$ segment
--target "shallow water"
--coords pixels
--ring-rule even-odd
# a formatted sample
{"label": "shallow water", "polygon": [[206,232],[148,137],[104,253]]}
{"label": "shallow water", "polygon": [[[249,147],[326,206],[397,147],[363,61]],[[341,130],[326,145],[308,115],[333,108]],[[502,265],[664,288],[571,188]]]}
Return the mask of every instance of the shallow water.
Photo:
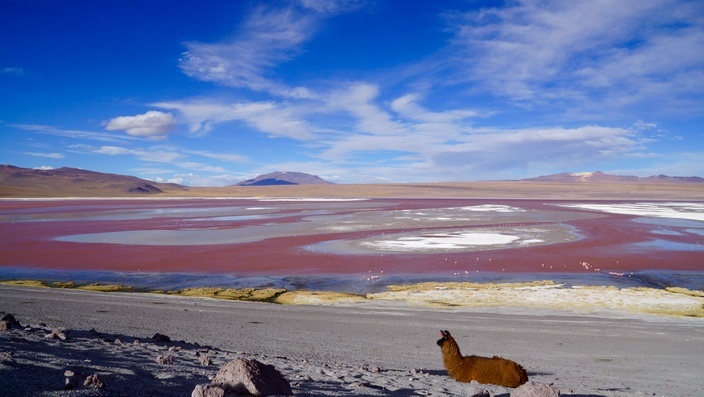
{"label": "shallow water", "polygon": [[39,280],[47,283],[72,281],[78,285],[94,283],[105,284],[115,284],[132,287],[136,290],[150,291],[161,290],[178,290],[197,287],[244,288],[281,288],[289,290],[331,291],[355,293],[373,293],[385,291],[388,285],[410,284],[427,282],[521,283],[535,281],[549,280],[569,286],[613,286],[621,288],[636,287],[650,287],[654,288],[679,287],[695,290],[704,291],[704,272],[668,271],[645,271],[622,273],[611,272],[589,273],[490,273],[450,276],[439,274],[400,274],[388,275],[377,273],[370,273],[343,275],[333,275],[241,276],[226,274],[119,272],[97,271],[64,271],[16,268],[0,268],[0,280]]}
{"label": "shallow water", "polygon": [[[0,279],[34,278],[61,281],[117,283],[145,289],[174,289],[197,286],[268,287],[323,289],[358,292],[383,289],[387,284],[461,279],[482,282],[546,279],[600,285],[662,285],[673,282],[680,287],[703,289],[699,272],[704,272],[704,222],[700,220],[704,203],[619,203],[596,206],[579,202],[524,200],[402,199],[383,199],[348,201],[261,200],[255,199],[212,200],[185,199],[181,200],[41,201],[0,201]],[[684,270],[689,277],[670,276]]]}

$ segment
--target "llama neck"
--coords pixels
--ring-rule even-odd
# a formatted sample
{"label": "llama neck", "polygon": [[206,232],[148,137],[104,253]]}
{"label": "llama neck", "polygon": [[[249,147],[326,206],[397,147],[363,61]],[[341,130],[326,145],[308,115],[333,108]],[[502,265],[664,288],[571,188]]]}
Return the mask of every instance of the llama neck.
{"label": "llama neck", "polygon": [[449,372],[455,367],[461,364],[462,356],[459,347],[456,342],[452,338],[446,342],[442,345],[443,360],[446,368]]}

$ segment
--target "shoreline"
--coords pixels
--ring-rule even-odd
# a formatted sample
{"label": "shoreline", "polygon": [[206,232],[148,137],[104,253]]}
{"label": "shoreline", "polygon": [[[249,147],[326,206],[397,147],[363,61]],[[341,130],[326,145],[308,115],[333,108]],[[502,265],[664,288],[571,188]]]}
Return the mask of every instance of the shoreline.
{"label": "shoreline", "polygon": [[[380,395],[465,395],[470,387],[485,389],[493,396],[506,395],[513,389],[489,385],[472,385],[453,381],[445,374],[436,340],[439,329],[450,329],[465,354],[500,355],[525,365],[531,381],[556,385],[564,396],[640,396],[647,394],[675,396],[698,396],[704,391],[697,375],[703,370],[704,338],[700,319],[605,313],[582,314],[536,309],[510,310],[420,307],[397,302],[374,302],[368,305],[278,305],[139,293],[99,293],[79,290],[43,289],[0,285],[1,310],[12,314],[29,329],[0,332],[1,350],[12,350],[17,364],[0,366],[0,384],[13,385],[23,371],[41,371],[40,379],[24,387],[34,387],[44,395],[60,395],[66,365],[98,373],[107,385],[105,391],[80,390],[87,395],[123,394],[143,390],[188,393],[198,384],[205,383],[226,360],[244,356],[275,366],[293,386],[296,395],[327,396]],[[44,338],[44,334],[51,328],[65,329],[69,338],[65,341]],[[197,364],[199,349],[213,357],[214,365],[206,368]],[[174,343],[154,343],[149,340],[154,333],[167,334]],[[154,357],[169,354],[175,357],[172,365],[156,364]],[[88,329],[95,329],[101,338],[89,337]]]}
{"label": "shoreline", "polygon": [[656,315],[668,318],[704,318],[704,291],[676,286],[663,286],[659,288],[643,285],[639,282],[618,283],[618,278],[610,283],[585,283],[577,277],[569,281],[544,277],[524,277],[520,279],[486,280],[450,279],[439,281],[433,278],[413,281],[406,279],[402,284],[386,280],[368,291],[351,291],[338,288],[333,282],[329,287],[298,284],[254,286],[250,285],[230,286],[225,284],[204,286],[198,284],[181,288],[141,288],[129,285],[94,282],[55,281],[49,282],[33,279],[0,280],[0,285],[57,290],[76,290],[108,293],[164,295],[197,298],[209,298],[221,300],[257,302],[284,305],[318,305],[325,306],[344,305],[367,306],[377,304],[399,303],[415,307],[449,308],[491,310],[536,310],[540,309],[560,311],[577,315],[599,313],[599,312],[624,315]]}

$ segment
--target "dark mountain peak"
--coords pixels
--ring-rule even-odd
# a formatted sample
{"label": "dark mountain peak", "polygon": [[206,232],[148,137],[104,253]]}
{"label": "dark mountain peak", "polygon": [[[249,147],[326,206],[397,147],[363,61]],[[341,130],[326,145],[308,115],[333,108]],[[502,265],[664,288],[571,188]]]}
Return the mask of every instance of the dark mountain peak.
{"label": "dark mountain peak", "polygon": [[285,171],[277,171],[271,173],[260,175],[252,179],[237,183],[235,186],[261,186],[284,185],[322,184],[331,184],[331,182],[326,181],[319,177],[314,175],[299,172]]}

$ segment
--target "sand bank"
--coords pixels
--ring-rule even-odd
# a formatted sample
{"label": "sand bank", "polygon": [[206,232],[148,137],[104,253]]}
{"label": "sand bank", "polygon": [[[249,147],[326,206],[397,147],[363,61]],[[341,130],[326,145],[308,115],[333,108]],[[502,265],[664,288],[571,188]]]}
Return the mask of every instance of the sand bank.
{"label": "sand bank", "polygon": [[[283,305],[185,297],[163,294],[121,293],[0,285],[0,310],[14,314],[21,323],[31,325],[30,331],[18,330],[0,333],[0,351],[12,351],[16,364],[0,366],[0,387],[34,387],[37,394],[56,395],[62,386],[65,366],[79,366],[87,372],[97,372],[108,386],[102,393],[131,393],[135,389],[183,395],[199,383],[207,383],[223,362],[238,356],[252,357],[277,367],[293,385],[294,392],[301,395],[463,395],[470,386],[450,380],[444,372],[436,341],[439,329],[450,329],[465,354],[502,355],[525,365],[533,381],[556,384],[564,395],[631,396],[646,395],[695,396],[704,393],[699,374],[704,371],[704,324],[697,318],[645,315],[619,315],[609,312],[584,313],[526,308],[504,312],[490,308],[433,308],[383,300],[333,305]],[[39,324],[69,330],[68,341],[46,339]],[[205,367],[198,366],[196,352],[206,346],[216,365]],[[148,340],[159,331],[180,343],[154,344]],[[495,386],[481,386],[494,395],[507,395],[511,389]],[[155,356],[173,354],[174,364],[155,364]],[[93,328],[103,337],[90,337],[86,330]],[[115,344],[115,337],[129,343]]]}

